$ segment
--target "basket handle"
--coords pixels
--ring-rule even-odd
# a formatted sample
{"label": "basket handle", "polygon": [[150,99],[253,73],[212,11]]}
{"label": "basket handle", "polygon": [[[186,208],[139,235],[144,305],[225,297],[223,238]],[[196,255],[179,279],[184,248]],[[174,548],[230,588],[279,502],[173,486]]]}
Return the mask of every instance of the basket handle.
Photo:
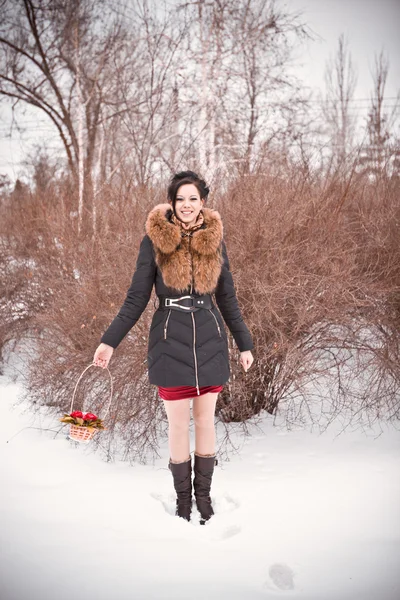
{"label": "basket handle", "polygon": [[[75,395],[77,387],[79,383],[79,382],[86,371],[88,369],[93,366],[98,366],[94,363],[90,363],[84,370],[79,377],[74,389],[71,403],[70,412],[71,413],[72,411]],[[107,415],[111,405],[113,390],[113,383],[110,371],[109,370],[107,366],[106,368],[110,377],[110,382],[111,390],[110,397],[104,417],[101,418],[104,419]]]}

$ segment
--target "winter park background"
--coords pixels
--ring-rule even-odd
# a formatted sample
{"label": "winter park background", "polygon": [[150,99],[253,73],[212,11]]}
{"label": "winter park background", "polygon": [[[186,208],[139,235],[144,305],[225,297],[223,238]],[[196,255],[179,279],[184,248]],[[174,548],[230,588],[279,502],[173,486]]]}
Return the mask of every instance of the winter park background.
{"label": "winter park background", "polygon": [[[397,30],[400,8],[396,1],[324,0],[197,2],[122,0],[12,1],[1,2],[0,37],[0,246],[1,546],[0,597],[8,600],[77,598],[158,600],[296,598],[307,600],[394,600],[400,597],[400,485],[399,472],[400,328],[399,59]],[[247,374],[241,370],[234,340],[229,336],[232,375],[218,399],[216,414],[218,460],[211,493],[216,515],[202,528],[196,510],[190,524],[174,516],[175,497],[168,465],[167,423],[162,403],[146,379],[147,338],[155,296],[110,361],[114,390],[107,428],[86,445],[72,441],[58,418],[69,409],[74,386],[123,300],[129,286],[148,210],[165,198],[166,185],[172,172],[188,168],[199,171],[211,185],[210,206],[220,211],[239,303],[255,342],[254,363]],[[76,398],[77,405],[100,412],[111,393],[107,373],[94,367],[86,373]]]}

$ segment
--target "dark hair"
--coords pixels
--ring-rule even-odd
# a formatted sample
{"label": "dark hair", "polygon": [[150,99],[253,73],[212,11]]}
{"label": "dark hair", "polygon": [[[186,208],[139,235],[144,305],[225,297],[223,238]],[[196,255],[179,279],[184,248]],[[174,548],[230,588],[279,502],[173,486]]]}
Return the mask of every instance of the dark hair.
{"label": "dark hair", "polygon": [[191,184],[195,185],[199,193],[201,199],[205,199],[206,200],[209,193],[209,188],[206,184],[204,180],[200,178],[197,174],[192,171],[183,171],[175,174],[172,178],[168,188],[168,199],[172,201],[173,209],[175,213],[175,205],[177,192],[181,185],[187,184]]}

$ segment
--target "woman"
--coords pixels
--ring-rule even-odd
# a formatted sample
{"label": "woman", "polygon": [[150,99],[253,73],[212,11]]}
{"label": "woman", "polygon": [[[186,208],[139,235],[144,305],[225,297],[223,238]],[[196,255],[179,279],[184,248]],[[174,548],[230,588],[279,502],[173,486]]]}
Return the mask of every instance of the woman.
{"label": "woman", "polygon": [[[227,336],[222,320],[221,313],[239,348],[241,363],[245,371],[252,365],[253,341],[239,309],[224,241],[222,221],[219,212],[204,207],[209,191],[204,181],[191,171],[175,174],[168,189],[168,203],[156,205],[149,213],[145,227],[146,234],[142,239],[134,275],[123,306],[101,338],[101,343],[95,353],[93,362],[103,368],[107,366],[114,350],[137,321],[148,303],[154,285],[160,303],[153,316],[148,340],[148,364],[149,382],[158,386],[159,395],[163,400],[169,424],[169,468],[172,473],[176,494],[176,515],[190,521],[192,507],[192,468],[189,437],[190,403],[192,398],[195,428],[194,480],[193,485],[197,508],[203,525],[214,514],[210,494],[214,466],[218,463],[215,453],[215,430],[214,419],[217,396],[230,376]],[[221,314],[213,302],[213,293]]]}

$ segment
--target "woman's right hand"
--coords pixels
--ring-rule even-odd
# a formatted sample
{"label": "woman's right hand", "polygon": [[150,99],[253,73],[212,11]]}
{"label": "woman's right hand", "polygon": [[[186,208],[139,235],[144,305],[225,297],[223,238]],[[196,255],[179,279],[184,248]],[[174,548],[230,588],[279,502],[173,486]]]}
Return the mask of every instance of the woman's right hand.
{"label": "woman's right hand", "polygon": [[108,365],[114,350],[114,348],[106,344],[101,343],[96,350],[94,356],[93,360],[93,364],[104,368],[108,367]]}

